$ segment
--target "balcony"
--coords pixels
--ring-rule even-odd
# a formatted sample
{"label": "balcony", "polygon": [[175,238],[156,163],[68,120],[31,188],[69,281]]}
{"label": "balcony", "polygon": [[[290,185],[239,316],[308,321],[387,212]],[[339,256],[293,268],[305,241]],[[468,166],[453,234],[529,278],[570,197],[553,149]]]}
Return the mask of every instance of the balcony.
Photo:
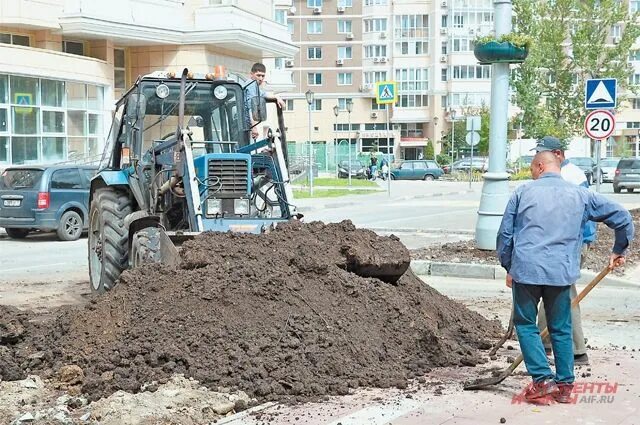
{"label": "balcony", "polygon": [[100,2],[92,0],[65,0],[64,10],[59,20],[60,26],[64,35],[93,39],[110,38],[118,45],[209,45],[214,47],[242,53],[255,57],[267,57],[272,56],[291,57],[297,53],[297,48],[293,45],[286,27],[262,15],[265,9],[258,8],[267,0],[259,0],[252,2],[242,2],[248,7],[240,7],[237,0],[210,0],[209,4],[202,6],[189,6],[193,3],[174,0],[111,0],[107,2]]}
{"label": "balcony", "polygon": [[59,29],[58,18],[62,13],[63,8],[61,0],[0,0],[0,26],[8,26],[6,27],[18,26],[35,30],[42,29]]}

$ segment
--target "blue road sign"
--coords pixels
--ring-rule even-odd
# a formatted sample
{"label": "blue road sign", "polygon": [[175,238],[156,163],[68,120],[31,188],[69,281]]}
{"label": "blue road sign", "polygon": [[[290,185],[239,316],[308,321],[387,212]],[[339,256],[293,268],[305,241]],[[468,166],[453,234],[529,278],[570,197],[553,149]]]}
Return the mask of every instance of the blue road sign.
{"label": "blue road sign", "polygon": [[393,81],[382,81],[376,83],[376,104],[394,104],[397,100],[397,96],[396,83]]}
{"label": "blue road sign", "polygon": [[601,79],[592,79],[586,80],[585,91],[585,109],[611,109],[616,107],[616,92],[617,80],[612,78],[605,78]]}

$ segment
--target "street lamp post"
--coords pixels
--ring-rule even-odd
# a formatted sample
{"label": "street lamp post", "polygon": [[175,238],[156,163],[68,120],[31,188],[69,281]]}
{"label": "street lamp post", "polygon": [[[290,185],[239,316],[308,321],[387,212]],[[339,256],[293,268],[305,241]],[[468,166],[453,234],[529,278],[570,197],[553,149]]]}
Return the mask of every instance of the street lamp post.
{"label": "street lamp post", "polygon": [[353,103],[351,99],[347,99],[346,103],[346,107],[348,114],[348,171],[348,184],[350,187],[352,183],[351,176],[351,165],[352,167],[351,158],[351,124],[350,115],[353,109]]}
{"label": "street lamp post", "polygon": [[336,171],[336,176],[337,178],[339,173],[338,166],[338,139],[337,128],[339,111],[339,107],[340,106],[336,105],[333,108],[333,112],[335,117],[334,136],[334,152]]}
{"label": "street lamp post", "polygon": [[636,138],[635,149],[635,157],[640,157],[640,128],[638,131],[638,134]]}
{"label": "street lamp post", "polygon": [[[506,171],[507,134],[509,87],[510,72],[508,63],[492,63],[491,83],[491,114],[489,138],[489,170],[483,175],[484,180],[476,225],[475,237],[478,248],[485,250],[496,250],[496,238],[503,214],[510,195],[508,181],[509,175]],[[512,0],[494,0],[494,13],[495,35],[499,37],[510,32],[512,28]]]}
{"label": "street lamp post", "polygon": [[455,136],[455,127],[456,111],[455,109],[451,109],[450,115],[452,124],[451,143],[451,168],[452,168],[454,161],[454,156]]}
{"label": "street lamp post", "polygon": [[308,176],[309,174],[310,195],[313,196],[313,160],[312,137],[312,133],[311,110],[311,106],[314,100],[314,93],[309,89],[305,94],[306,100],[308,104],[308,139],[309,151],[308,155],[309,163]]}

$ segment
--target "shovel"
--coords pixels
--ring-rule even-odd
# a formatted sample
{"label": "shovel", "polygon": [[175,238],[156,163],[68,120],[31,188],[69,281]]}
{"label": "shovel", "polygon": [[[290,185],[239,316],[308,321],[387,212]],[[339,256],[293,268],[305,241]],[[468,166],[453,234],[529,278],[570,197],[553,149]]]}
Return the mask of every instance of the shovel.
{"label": "shovel", "polygon": [[[465,383],[463,389],[466,390],[472,390],[483,389],[489,386],[498,384],[510,375],[520,364],[523,360],[522,354],[519,354],[518,356],[511,365],[496,377],[484,378],[479,379]],[[606,266],[577,296],[571,303],[572,308],[578,305],[581,300],[610,272],[609,266]],[[548,328],[545,328],[540,334],[541,339],[543,340],[548,337],[549,333]]]}

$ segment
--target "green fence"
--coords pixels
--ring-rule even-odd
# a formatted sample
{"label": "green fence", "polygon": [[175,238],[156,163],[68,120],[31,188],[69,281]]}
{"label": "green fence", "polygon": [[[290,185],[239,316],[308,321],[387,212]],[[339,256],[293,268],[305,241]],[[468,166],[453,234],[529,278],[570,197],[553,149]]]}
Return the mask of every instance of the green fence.
{"label": "green fence", "polygon": [[[346,140],[336,146],[331,143],[327,144],[323,143],[313,143],[313,161],[316,165],[319,172],[324,172],[335,173],[338,162],[349,160],[349,147]],[[309,147],[308,143],[288,143],[288,155],[290,164],[308,164],[309,152]],[[357,147],[354,141],[351,145],[351,161],[359,160],[363,165],[368,165],[370,161],[370,153],[357,152]],[[384,155],[378,153],[379,158]]]}

